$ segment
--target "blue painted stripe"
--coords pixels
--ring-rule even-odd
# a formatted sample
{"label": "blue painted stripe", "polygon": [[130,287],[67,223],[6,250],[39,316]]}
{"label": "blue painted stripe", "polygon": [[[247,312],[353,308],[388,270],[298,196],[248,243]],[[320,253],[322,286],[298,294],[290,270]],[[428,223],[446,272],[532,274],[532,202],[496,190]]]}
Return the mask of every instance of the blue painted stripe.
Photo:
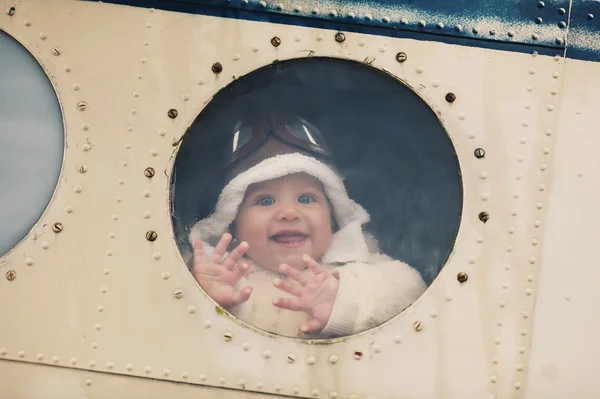
{"label": "blue painted stripe", "polygon": [[[114,0],[108,0],[110,3],[188,13],[320,28],[395,37],[434,41],[469,46],[527,53],[535,52],[545,55],[564,55],[566,50],[567,57],[600,62],[600,2],[587,0],[574,3],[571,10],[567,1],[525,0],[457,0],[452,2],[439,0],[416,0],[404,5],[397,0],[348,0],[341,2],[334,0]],[[588,14],[595,15],[590,20]]]}

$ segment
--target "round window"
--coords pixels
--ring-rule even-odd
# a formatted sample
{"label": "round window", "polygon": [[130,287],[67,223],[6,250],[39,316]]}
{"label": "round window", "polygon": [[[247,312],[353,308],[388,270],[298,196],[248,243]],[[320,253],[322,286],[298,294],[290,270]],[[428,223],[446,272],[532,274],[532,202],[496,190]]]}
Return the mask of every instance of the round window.
{"label": "round window", "polygon": [[308,58],[275,63],[243,76],[219,92],[195,120],[182,142],[175,164],[172,182],[172,205],[173,225],[178,244],[194,276],[209,296],[228,312],[251,325],[281,335],[309,338],[345,336],[377,326],[401,312],[419,297],[438,274],[452,250],[460,222],[463,196],[459,164],[453,145],[435,113],[408,85],[368,65],[332,58]]}
{"label": "round window", "polygon": [[54,90],[48,78],[36,60],[21,44],[0,30],[0,111],[0,205],[0,222],[5,228],[0,230],[0,257],[25,237],[47,207],[57,184],[63,160],[64,135],[61,110]]}

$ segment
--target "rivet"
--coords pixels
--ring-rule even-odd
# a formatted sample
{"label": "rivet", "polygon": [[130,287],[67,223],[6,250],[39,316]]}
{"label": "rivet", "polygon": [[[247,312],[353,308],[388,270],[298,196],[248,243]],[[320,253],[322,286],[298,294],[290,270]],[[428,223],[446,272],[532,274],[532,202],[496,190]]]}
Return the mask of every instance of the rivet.
{"label": "rivet", "polygon": [[373,18],[371,14],[366,14],[365,17],[365,19],[370,21]]}
{"label": "rivet", "polygon": [[128,166],[128,162],[127,160],[123,160],[121,163],[121,164],[123,167],[127,167]]}
{"label": "rivet", "polygon": [[536,19],[535,17],[535,23],[538,24],[542,24],[543,20],[541,17],[537,17]]}
{"label": "rivet", "polygon": [[176,289],[175,291],[174,289],[173,296],[177,299],[181,299],[184,295],[184,293],[182,289]]}
{"label": "rivet", "polygon": [[77,358],[71,358],[70,360],[70,364],[72,365],[76,365],[78,361]]}
{"label": "rivet", "polygon": [[[201,381],[205,381],[207,379],[207,375],[205,374],[201,374],[200,373],[199,378]],[[186,376],[185,378],[187,378]]]}
{"label": "rivet", "polygon": [[527,278],[526,276],[527,281],[532,282],[534,278],[533,275],[527,275]]}
{"label": "rivet", "polygon": [[88,363],[89,366],[91,367],[95,367],[96,363],[94,360],[90,360]]}
{"label": "rivet", "polygon": [[282,41],[281,40],[279,37],[276,36],[272,38],[271,41],[272,46],[276,47],[280,46]]}
{"label": "rivet", "polygon": [[[438,314],[437,311],[438,310],[432,309],[430,312],[430,317],[435,318],[436,318]],[[377,354],[379,352],[376,348],[378,347],[375,347],[374,350]]]}
{"label": "rivet", "polygon": [[171,274],[169,272],[165,271],[161,273],[161,278],[165,280],[168,280],[170,278]]}
{"label": "rivet", "polygon": [[594,19],[594,15],[590,13],[586,15],[586,19],[590,21]]}
{"label": "rivet", "polygon": [[407,59],[407,54],[404,52],[398,52],[396,55],[396,61],[402,63],[406,61]]}
{"label": "rivet", "polygon": [[531,35],[532,40],[537,40],[539,39],[539,35],[535,33]]}
{"label": "rivet", "polygon": [[85,164],[80,164],[77,166],[77,170],[79,173],[83,173],[87,172],[88,168],[89,167]]}
{"label": "rivet", "polygon": [[233,337],[232,333],[229,332],[225,332],[223,336],[223,340],[226,342],[228,342],[232,341]]}
{"label": "rivet", "polygon": [[463,272],[459,272],[457,276],[457,280],[461,283],[463,283],[467,281],[468,280],[468,276],[467,274]]}
{"label": "rivet", "polygon": [[109,234],[109,238],[115,238],[116,234],[114,232],[110,232]]}
{"label": "rivet", "polygon": [[439,21],[436,25],[436,28],[441,29],[445,28],[444,27],[444,24],[440,22]]}
{"label": "rivet", "polygon": [[98,329],[98,331],[102,329],[102,325],[100,324],[95,324],[95,326],[94,326],[97,331]]}
{"label": "rivet", "polygon": [[552,111],[554,110],[554,106],[552,105],[547,105],[547,110],[551,112]]}
{"label": "rivet", "polygon": [[171,372],[169,369],[164,369],[163,371],[163,375],[165,376],[169,376]]}
{"label": "rivet", "polygon": [[175,109],[170,109],[168,112],[168,117],[172,119],[178,118],[177,117],[178,115],[178,111]]}
{"label": "rivet", "polygon": [[154,252],[152,255],[152,256],[154,260],[158,260],[161,259],[162,255],[162,253],[160,252]]}
{"label": "rivet", "polygon": [[72,86],[73,90],[76,91],[80,90],[81,86],[79,83],[74,83]]}
{"label": "rivet", "polygon": [[360,351],[354,351],[353,355],[356,361],[357,360],[361,360],[363,356],[363,353]]}
{"label": "rivet", "polygon": [[145,169],[144,173],[147,178],[151,178],[155,175],[155,171],[154,168],[150,167],[149,167]]}
{"label": "rivet", "polygon": [[475,157],[479,159],[484,158],[485,156],[485,150],[481,148],[477,148],[474,152]]}
{"label": "rivet", "polygon": [[501,320],[497,320],[496,324],[498,325],[496,326],[501,326],[503,325],[503,321]]}
{"label": "rivet", "polygon": [[10,7],[9,9],[8,7],[7,13],[9,16],[13,16],[15,14],[16,10],[16,8],[14,7]]}
{"label": "rivet", "polygon": [[84,143],[81,147],[81,148],[84,152],[88,152],[92,148],[90,144],[88,143]]}
{"label": "rivet", "polygon": [[104,272],[105,276],[106,275],[110,274],[110,270],[109,268],[105,268],[103,272]]}
{"label": "rivet", "polygon": [[530,85],[528,85],[527,87],[526,85],[526,90],[530,92],[534,90],[534,86]]}
{"label": "rivet", "polygon": [[317,389],[313,389],[311,392],[311,395],[314,397],[318,397],[319,395],[319,391]]}
{"label": "rivet", "polygon": [[188,305],[187,311],[189,314],[193,314],[197,311],[196,310],[195,306],[191,305],[189,307]]}
{"label": "rivet", "polygon": [[426,26],[426,21],[422,20],[421,20],[419,21],[418,22],[418,26],[422,28]]}
{"label": "rivet", "polygon": [[494,36],[496,32],[495,30],[490,30],[489,33],[491,36]]}
{"label": "rivet", "polygon": [[476,242],[481,243],[484,241],[484,237],[481,235],[477,235],[476,240]]}
{"label": "rivet", "polygon": [[453,297],[451,293],[447,293],[445,297],[445,298],[447,302],[451,302],[453,298]]}
{"label": "rivet", "polygon": [[270,350],[266,350],[263,352],[263,356],[265,359],[269,359],[272,355],[272,354]]}
{"label": "rivet", "polygon": [[276,384],[274,385],[274,389],[276,392],[280,392],[282,388],[280,384]]}
{"label": "rivet", "polygon": [[522,317],[524,318],[528,318],[529,316],[529,312],[525,311],[522,313]]}
{"label": "rivet", "polygon": [[355,13],[353,12],[349,12],[348,14],[348,18],[352,19],[353,18],[355,17]]}
{"label": "rivet", "polygon": [[560,76],[560,73],[556,71],[554,71],[552,76],[556,79],[557,78]]}
{"label": "rivet", "polygon": [[515,175],[515,177],[517,180],[521,180],[522,178],[522,174],[518,173]]}
{"label": "rivet", "polygon": [[339,43],[341,43],[345,41],[345,34],[341,32],[337,32],[335,35],[335,41]]}
{"label": "rivet", "polygon": [[420,74],[424,72],[424,68],[421,66],[419,66],[415,68],[416,73]]}
{"label": "rivet", "polygon": [[156,231],[151,230],[146,233],[146,239],[151,242],[153,242],[157,239],[157,235]]}
{"label": "rivet", "polygon": [[57,47],[56,47],[52,49],[52,54],[55,56],[60,56],[61,54],[61,49]]}
{"label": "rivet", "polygon": [[515,232],[515,228],[512,226],[510,226],[508,230],[509,234],[513,234]]}
{"label": "rivet", "polygon": [[571,297],[570,299],[570,296],[566,295],[565,298],[566,301],[570,301]]}
{"label": "rivet", "polygon": [[145,373],[150,374],[152,371],[153,370],[149,367],[145,367],[144,369]]}
{"label": "rivet", "polygon": [[562,21],[561,20],[558,24],[558,27],[562,29],[565,29],[567,25],[566,22]]}
{"label": "rivet", "polygon": [[[204,326],[206,329],[210,329],[211,328],[213,324],[211,320],[206,320],[204,324]],[[249,346],[248,347],[249,349]]]}
{"label": "rivet", "polygon": [[517,198],[519,197],[519,193],[517,192],[513,192],[512,196],[514,197],[512,198]]}
{"label": "rivet", "polygon": [[335,355],[331,355],[328,360],[330,364],[336,364],[338,361],[338,357]]}
{"label": "rivet", "polygon": [[551,136],[553,132],[552,129],[547,129],[545,132],[545,133],[547,136]]}
{"label": "rivet", "polygon": [[508,252],[512,252],[513,250],[513,246],[511,245],[507,245],[506,247],[506,251]]}
{"label": "rivet", "polygon": [[532,294],[532,289],[530,288],[526,288],[525,290],[525,294],[529,296]]}
{"label": "rivet", "polygon": [[489,198],[489,194],[487,193],[482,193],[480,196],[483,201],[485,201]]}
{"label": "rivet", "polygon": [[[323,34],[319,34],[316,38],[317,41],[322,41],[324,37],[324,35]],[[361,42],[359,41],[359,45],[362,45],[360,44]]]}
{"label": "rivet", "polygon": [[223,65],[222,67],[221,63],[217,62],[212,65],[211,69],[213,73],[218,74],[222,72],[223,70]]}
{"label": "rivet", "polygon": [[383,22],[388,23],[390,22],[390,17],[386,16],[383,18]]}
{"label": "rivet", "polygon": [[396,335],[395,337],[394,335],[394,341],[396,344],[400,344],[402,341],[402,339],[400,335]]}
{"label": "rivet", "polygon": [[116,221],[119,219],[119,215],[117,214],[113,214],[112,217],[113,220]]}
{"label": "rivet", "polygon": [[423,330],[423,325],[421,321],[415,321],[413,324],[413,329],[418,332]]}
{"label": "rivet", "polygon": [[309,356],[307,359],[307,364],[312,365],[314,365],[316,362],[316,358],[313,356]]}
{"label": "rivet", "polygon": [[6,277],[8,281],[14,281],[16,279],[17,275],[16,271],[12,270],[8,270],[6,274]]}
{"label": "rivet", "polygon": [[472,30],[473,35],[474,34],[478,34],[479,33],[479,29],[476,27],[475,26]]}
{"label": "rivet", "polygon": [[105,287],[101,287],[100,289],[101,293],[105,293],[107,292],[107,288]]}
{"label": "rivet", "polygon": [[39,352],[36,356],[36,359],[41,361],[42,359],[43,361],[44,355],[45,354],[40,353]]}
{"label": "rivet", "polygon": [[183,372],[182,374],[182,378],[184,379],[188,379],[189,375],[187,372]]}
{"label": "rivet", "polygon": [[34,259],[32,258],[28,258],[25,260],[25,264],[28,266],[32,266],[34,263]]}
{"label": "rivet", "polygon": [[54,364],[58,364],[60,362],[60,358],[56,356],[54,356],[52,357],[52,361]]}
{"label": "rivet", "polygon": [[100,304],[97,308],[98,313],[99,312],[103,312],[104,311],[104,307],[101,305]]}
{"label": "rivet", "polygon": [[482,212],[480,213],[479,214],[479,220],[485,223],[489,220],[489,214],[486,212]]}
{"label": "rivet", "polygon": [[454,31],[461,32],[462,32],[463,28],[460,24],[456,24],[458,25],[455,25],[454,29],[456,30]]}
{"label": "rivet", "polygon": [[329,393],[329,397],[332,399],[336,399],[338,397],[338,393],[336,391],[332,391]]}
{"label": "rivet", "polygon": [[445,99],[447,102],[452,103],[456,100],[456,95],[454,93],[450,92],[446,94]]}
{"label": "rivet", "polygon": [[502,309],[503,308],[506,306],[506,302],[502,300],[500,302],[499,300],[499,305]]}
{"label": "rivet", "polygon": [[489,378],[490,382],[495,383],[497,380],[497,376],[495,375],[491,375]]}
{"label": "rivet", "polygon": [[126,370],[131,371],[132,371],[133,367],[133,365],[129,364],[126,365]]}
{"label": "rivet", "polygon": [[287,357],[287,362],[291,364],[295,363],[295,356],[292,354],[288,354]]}
{"label": "rivet", "polygon": [[400,20],[403,25],[407,25],[408,23],[408,19],[404,17]]}
{"label": "rivet", "polygon": [[152,214],[151,211],[147,210],[142,213],[142,216],[147,219],[151,217]]}
{"label": "rivet", "polygon": [[68,72],[67,73],[71,71],[71,67],[67,65],[68,66],[64,66],[63,68],[64,72]]}
{"label": "rivet", "polygon": [[515,382],[514,387],[517,390],[519,390],[521,387],[522,386],[520,382]]}
{"label": "rivet", "polygon": [[77,105],[77,109],[80,111],[84,111],[86,110],[88,106],[86,102],[84,101],[79,101]]}
{"label": "rivet", "polygon": [[496,356],[493,356],[491,360],[493,364],[498,364],[499,360],[500,359]]}
{"label": "rivet", "polygon": [[296,395],[299,394],[300,390],[298,387],[293,387],[292,389],[292,393]]}

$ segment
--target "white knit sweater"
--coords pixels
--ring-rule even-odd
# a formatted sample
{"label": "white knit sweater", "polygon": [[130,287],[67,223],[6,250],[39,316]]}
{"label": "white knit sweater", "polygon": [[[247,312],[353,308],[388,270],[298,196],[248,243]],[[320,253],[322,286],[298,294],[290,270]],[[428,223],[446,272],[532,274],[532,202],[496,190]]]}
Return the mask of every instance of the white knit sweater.
{"label": "white knit sweater", "polygon": [[[287,336],[309,338],[319,338],[336,337],[354,334],[379,325],[393,317],[406,308],[424,292],[426,286],[418,272],[406,264],[381,254],[372,254],[372,260],[367,263],[358,262],[346,264],[342,266],[328,265],[323,266],[327,271],[336,274],[339,278],[339,287],[333,310],[326,327],[318,334],[305,334],[299,331],[300,324],[310,319],[306,313],[292,311],[275,307],[272,303],[273,298],[290,296],[287,294],[271,285],[274,278],[282,276],[259,265],[253,265],[251,271],[240,283],[239,289],[249,285],[254,288],[249,301],[227,310],[242,321],[266,331]],[[312,273],[308,268],[303,273]]]}

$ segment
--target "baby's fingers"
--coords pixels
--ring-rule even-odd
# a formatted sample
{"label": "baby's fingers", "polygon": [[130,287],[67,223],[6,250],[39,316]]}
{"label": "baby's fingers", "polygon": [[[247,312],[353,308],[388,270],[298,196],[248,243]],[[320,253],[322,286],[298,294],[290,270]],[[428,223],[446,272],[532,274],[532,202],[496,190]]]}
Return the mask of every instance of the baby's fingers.
{"label": "baby's fingers", "polygon": [[303,255],[302,258],[303,262],[308,266],[315,275],[317,275],[323,272],[324,270],[322,266],[308,255]]}
{"label": "baby's fingers", "polygon": [[305,333],[315,333],[321,331],[325,326],[322,322],[314,318],[306,322],[301,324],[300,326],[300,330]]}
{"label": "baby's fingers", "polygon": [[281,290],[297,297],[300,297],[302,294],[302,287],[297,284],[291,283],[287,281],[285,281],[279,278],[275,278],[274,280],[273,278],[273,285],[277,288]]}
{"label": "baby's fingers", "polygon": [[278,298],[280,297],[273,299],[273,305],[277,307],[294,311],[305,311],[306,307],[296,298]]}
{"label": "baby's fingers", "polygon": [[242,242],[233,250],[223,262],[223,266],[227,268],[228,270],[232,270],[247,250],[248,250],[249,246],[247,242]]}
{"label": "baby's fingers", "polygon": [[242,262],[231,272],[232,283],[236,283],[248,273],[250,269],[250,265],[248,263]]}
{"label": "baby's fingers", "polygon": [[279,266],[279,271],[283,274],[296,281],[300,284],[302,285],[306,285],[307,283],[307,279],[302,273],[291,266],[286,264],[283,264]]}
{"label": "baby's fingers", "polygon": [[248,286],[248,287],[243,288],[240,292],[235,292],[232,297],[232,302],[231,306],[235,306],[245,302],[249,299],[251,294],[253,290],[253,288]]}
{"label": "baby's fingers", "polygon": [[221,264],[223,260],[223,257],[232,238],[231,234],[225,232],[221,238],[214,251],[212,255],[210,263]]}
{"label": "baby's fingers", "polygon": [[203,252],[202,241],[197,239],[194,243],[193,248],[193,259],[194,267],[198,264],[202,264],[203,262]]}

